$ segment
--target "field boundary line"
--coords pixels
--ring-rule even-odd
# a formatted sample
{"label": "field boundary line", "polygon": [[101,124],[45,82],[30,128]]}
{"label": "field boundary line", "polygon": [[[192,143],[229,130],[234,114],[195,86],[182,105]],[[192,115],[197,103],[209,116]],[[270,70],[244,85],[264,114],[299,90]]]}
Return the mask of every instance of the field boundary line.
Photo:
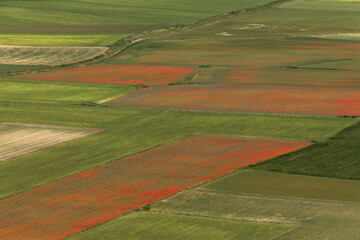
{"label": "field boundary line", "polygon": [[151,30],[147,30],[142,32],[138,34],[132,35],[119,40],[107,46],[108,50],[103,54],[90,59],[73,63],[35,70],[18,71],[16,72],[0,74],[0,76],[7,76],[22,75],[31,73],[44,72],[67,69],[71,69],[101,62],[114,56],[122,52],[132,46],[136,44],[144,41],[156,36],[171,32],[195,27],[199,26],[220,20],[224,19],[238,16],[252,13],[270,8],[274,6],[282,4],[288,2],[295,1],[293,0],[277,0],[272,2],[262,5],[244,9],[238,10],[233,11],[222,14],[215,15],[189,24],[172,26]]}

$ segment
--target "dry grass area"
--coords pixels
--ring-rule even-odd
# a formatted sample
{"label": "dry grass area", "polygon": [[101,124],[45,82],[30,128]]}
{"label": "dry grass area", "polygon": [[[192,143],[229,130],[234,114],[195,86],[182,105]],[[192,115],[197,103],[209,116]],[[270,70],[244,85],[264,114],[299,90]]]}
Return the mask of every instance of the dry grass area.
{"label": "dry grass area", "polygon": [[31,46],[20,46],[4,45],[0,45],[0,64],[25,65],[42,65],[55,66],[59,65],[72,63],[93,58],[106,52],[109,49],[106,47],[45,47],[41,46],[37,47]]}
{"label": "dry grass area", "polygon": [[0,162],[1,162],[48,147],[68,141],[86,136],[101,131],[98,129],[78,128],[43,125],[24,124],[12,123],[0,123]]}

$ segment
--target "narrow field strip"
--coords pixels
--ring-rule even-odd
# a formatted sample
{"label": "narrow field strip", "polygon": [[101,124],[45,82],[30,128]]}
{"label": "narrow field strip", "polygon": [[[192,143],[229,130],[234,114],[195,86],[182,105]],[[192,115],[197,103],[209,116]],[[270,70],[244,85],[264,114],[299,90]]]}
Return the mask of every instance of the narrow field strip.
{"label": "narrow field strip", "polygon": [[[276,40],[240,40],[237,38],[236,43],[222,42],[214,42],[204,40],[197,44],[195,40],[177,40],[145,43],[143,48],[135,49],[143,53],[139,56],[133,53],[134,57],[132,60],[142,64],[159,64],[163,63],[174,64],[189,64],[200,65],[244,67],[244,68],[253,67],[286,66],[297,66],[297,63],[312,61],[317,61],[342,58],[355,60],[359,60],[360,47],[360,43],[345,43],[341,41],[290,39],[285,38]],[[116,64],[116,60],[121,61],[121,56],[107,60]],[[229,29],[229,32],[239,28],[238,24]],[[207,35],[209,40],[212,36]],[[247,25],[242,27],[248,27]]]}
{"label": "narrow field strip", "polygon": [[17,33],[13,34],[5,33],[0,33],[0,44],[3,45],[33,46],[64,47],[105,47],[118,40],[129,36],[129,33],[121,33],[117,32],[113,33],[88,33],[84,34],[72,33],[49,33],[36,34],[30,33]]}
{"label": "narrow field strip", "polygon": [[25,65],[38,65],[55,66],[64,64],[68,64],[85,60],[90,59],[103,54],[110,48],[106,47],[45,47],[41,46],[37,47],[33,46],[20,46],[4,45],[0,45],[0,64]]}
{"label": "narrow field strip", "polygon": [[264,194],[280,196],[326,200],[360,202],[360,181],[317,177],[289,174],[264,171],[248,170],[243,170],[217,180],[201,187],[203,189],[214,190],[226,192],[245,193],[252,194]]}
{"label": "narrow field strip", "polygon": [[288,114],[325,115],[337,115],[356,116],[360,115],[360,90],[354,89],[332,88],[283,87],[265,86],[245,86],[241,87],[229,86],[203,85],[185,85],[181,86],[162,87],[149,89],[143,89],[135,91],[110,102],[111,104],[120,106],[143,107],[184,109],[222,111],[247,112]]}
{"label": "narrow field strip", "polygon": [[191,73],[196,70],[190,67],[176,66],[177,67],[156,65],[93,65],[82,68],[67,70],[63,70],[18,76],[16,78],[21,78],[37,80],[72,82],[99,83],[131,85],[152,85],[163,84],[180,81],[184,79],[186,75]]}
{"label": "narrow field strip", "polygon": [[40,81],[24,79],[0,78],[0,101],[5,101],[36,102],[58,103],[62,102],[79,104],[87,102],[97,102],[110,97],[116,98],[135,89],[131,86],[119,85],[99,85],[83,83],[72,83],[44,81]]}
{"label": "narrow field strip", "polygon": [[352,70],[340,70],[332,71],[308,69],[304,70],[290,69],[280,69],[258,68],[236,68],[226,73],[224,77],[219,79],[216,83],[227,84],[246,84],[277,85],[285,85],[294,86],[298,85],[311,86],[348,87],[360,87],[360,71]]}
{"label": "narrow field strip", "polygon": [[72,237],[69,239],[92,239],[96,240],[101,239],[117,239],[121,235],[121,239],[132,240],[138,239],[155,240],[165,239],[180,240],[184,239],[189,240],[196,240],[203,239],[216,240],[220,239],[225,240],[236,240],[240,239],[255,240],[265,240],[272,239],[294,228],[296,226],[288,224],[260,223],[241,221],[235,221],[222,219],[180,215],[141,212],[131,214],[115,220],[103,225]]}
{"label": "narrow field strip", "polygon": [[90,135],[102,130],[97,129],[77,128],[44,125],[9,123],[0,123],[0,162],[1,162],[42,149],[72,140]]}
{"label": "narrow field strip", "polygon": [[0,238],[13,239],[59,239],[79,232],[116,217],[142,205],[153,202],[209,180],[223,175],[245,166],[308,146],[307,142],[221,137],[193,136],[129,157],[66,178],[36,189],[0,201]]}

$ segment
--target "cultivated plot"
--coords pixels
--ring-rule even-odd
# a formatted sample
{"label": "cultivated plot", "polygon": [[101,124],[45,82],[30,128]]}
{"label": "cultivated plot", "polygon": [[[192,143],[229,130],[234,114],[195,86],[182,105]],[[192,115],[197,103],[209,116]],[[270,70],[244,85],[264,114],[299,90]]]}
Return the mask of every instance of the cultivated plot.
{"label": "cultivated plot", "polygon": [[77,128],[65,127],[41,125],[10,123],[0,123],[0,162],[26,154],[55,145],[96,133],[101,130],[93,129]]}
{"label": "cultivated plot", "polygon": [[[32,46],[63,47],[72,47],[77,46],[82,47],[86,46],[99,47],[104,47],[109,45],[119,40],[128,36],[128,34],[115,33],[111,34],[102,33],[84,34],[75,34],[77,33],[69,34],[11,34],[4,34],[0,33],[0,43],[4,45]],[[60,27],[55,27],[56,30]]]}
{"label": "cultivated plot", "polygon": [[59,239],[76,233],[116,217],[142,205],[153,202],[174,194],[190,187],[220,176],[245,166],[292,151],[308,146],[307,142],[254,139],[246,138],[193,136],[129,157],[66,178],[27,192],[0,201],[0,237],[10,239]]}
{"label": "cultivated plot", "polygon": [[260,68],[235,68],[228,72],[221,78],[214,81],[214,83],[221,84],[248,84],[271,85],[281,85],[298,86],[296,85],[322,87],[320,86],[341,87],[347,87],[356,88],[360,86],[360,71],[352,70],[338,70],[330,71],[314,69],[282,69]]}
{"label": "cultivated plot", "polygon": [[215,15],[237,10],[254,7],[272,2],[274,0],[224,0],[220,6],[216,0],[208,0],[205,5],[201,0],[179,0],[175,2],[166,0],[150,0],[146,1],[138,0],[131,1],[127,0],[105,0],[101,1],[95,0],[54,1],[50,0],[41,1],[31,0],[29,1],[22,1],[21,5],[13,1],[2,1],[0,17],[0,44],[50,46],[105,46],[134,33],[142,31],[191,23]]}
{"label": "cultivated plot", "polygon": [[265,240],[272,239],[296,227],[290,224],[260,223],[212,218],[170,214],[148,213],[142,212],[132,214],[115,220],[98,227],[72,237],[69,239],[92,239],[96,240],[101,239],[117,239],[120,235],[122,239],[131,240],[145,239],[150,240],[168,239],[177,240],[187,239],[188,240],[194,240],[203,239],[216,240],[220,239],[225,240],[236,240],[240,239],[255,240]]}
{"label": "cultivated plot", "polygon": [[71,25],[102,25],[107,24],[112,25],[116,23],[127,26],[128,30],[132,25],[132,29],[136,29],[137,25],[154,26],[161,26],[167,24],[171,25],[189,23],[217,14],[222,14],[227,12],[267,4],[273,0],[246,0],[242,1],[232,0],[224,0],[220,6],[216,0],[210,0],[205,4],[199,0],[192,1],[186,0],[180,0],[175,2],[166,0],[159,1],[155,0],[144,1],[138,0],[133,1],[129,0],[119,0],[115,1],[111,0],[79,0],[59,2],[50,0],[40,3],[34,0],[25,1],[20,5],[12,1],[3,1],[0,19],[3,25]]}
{"label": "cultivated plot", "polygon": [[[117,59],[120,63],[126,55],[130,60],[145,64],[159,64],[163,62],[174,64],[186,64],[201,65],[224,66],[258,67],[281,66],[297,66],[297,64],[326,62],[330,62],[336,60],[359,60],[360,46],[359,42],[346,42],[322,39],[310,38],[290,38],[284,37],[272,39],[245,39],[240,36],[235,35],[229,39],[225,38],[214,39],[215,34],[208,33],[207,29],[197,29],[203,35],[201,40],[195,39],[182,39],[181,36],[176,36],[170,39],[166,39],[166,36],[156,41],[145,42],[129,50],[125,56],[118,56],[107,61],[115,63]],[[232,26],[228,29],[244,28],[250,25],[237,22]],[[190,33],[196,33],[194,30]]]}
{"label": "cultivated plot", "polygon": [[0,102],[40,102],[53,104],[58,103],[76,103],[76,104],[89,102],[96,103],[101,103],[111,99],[122,95],[134,90],[134,87],[121,85],[100,85],[81,83],[51,82],[16,79],[4,78],[0,78]]}
{"label": "cultivated plot", "polygon": [[258,169],[272,171],[288,173],[292,173],[310,175],[329,177],[360,180],[360,163],[358,154],[360,142],[360,123],[345,129],[322,144],[316,144],[304,150],[295,153],[282,156],[255,166],[254,167]]}
{"label": "cultivated plot", "polygon": [[46,66],[32,65],[22,65],[4,64],[0,64],[0,74],[9,74],[13,72],[23,71],[34,70],[40,69],[42,68],[46,68]]}
{"label": "cultivated plot", "polygon": [[[223,218],[236,220],[262,222],[294,224],[300,226],[276,239],[333,239],[340,240],[357,239],[360,234],[359,222],[360,220],[360,205],[357,203],[349,203],[325,201],[279,197],[255,194],[227,193],[219,191],[205,190],[191,190],[180,193],[176,196],[151,205],[150,211],[189,215],[213,217]],[[98,228],[106,227],[106,224]]]}
{"label": "cultivated plot", "polygon": [[42,65],[53,66],[72,63],[89,59],[93,58],[106,52],[108,48],[104,47],[44,47],[22,46],[14,46],[0,45],[0,64],[19,65]]}
{"label": "cultivated plot", "polygon": [[163,108],[191,109],[198,110],[227,111],[246,112],[269,113],[294,114],[323,115],[338,115],[355,116],[360,115],[360,90],[353,89],[333,88],[282,87],[268,86],[246,86],[242,87],[228,86],[202,85],[188,85],[186,86],[171,86],[148,89],[141,89],[119,98],[111,101],[112,105]]}
{"label": "cultivated plot", "polygon": [[219,179],[202,187],[202,189],[215,190],[227,192],[258,194],[264,194],[282,196],[327,200],[360,202],[360,181],[317,177],[289,174],[264,171],[248,170],[243,170]]}
{"label": "cultivated plot", "polygon": [[187,74],[189,74],[195,70],[193,67],[175,66],[147,65],[92,65],[82,68],[56,71],[54,72],[48,72],[17,76],[17,78],[24,78],[38,80],[73,82],[102,83],[128,85],[154,85],[170,83],[184,80]]}

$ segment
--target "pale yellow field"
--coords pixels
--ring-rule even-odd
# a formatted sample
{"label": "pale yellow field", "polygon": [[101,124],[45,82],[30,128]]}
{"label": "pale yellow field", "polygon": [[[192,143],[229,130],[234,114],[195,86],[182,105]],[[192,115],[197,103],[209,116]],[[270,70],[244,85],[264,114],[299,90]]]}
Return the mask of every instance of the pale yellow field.
{"label": "pale yellow field", "polygon": [[53,66],[72,63],[93,58],[106,52],[108,48],[106,47],[45,47],[23,46],[18,46],[0,45],[0,64],[25,65],[44,65]]}
{"label": "pale yellow field", "polygon": [[118,33],[116,34],[0,34],[0,44],[7,45],[30,46],[106,46],[116,41],[129,35],[129,34]]}
{"label": "pale yellow field", "polygon": [[8,123],[2,123],[0,126],[0,162],[4,161],[45,148],[85,136],[96,133],[101,130],[96,129],[76,128],[55,126],[26,124]]}

